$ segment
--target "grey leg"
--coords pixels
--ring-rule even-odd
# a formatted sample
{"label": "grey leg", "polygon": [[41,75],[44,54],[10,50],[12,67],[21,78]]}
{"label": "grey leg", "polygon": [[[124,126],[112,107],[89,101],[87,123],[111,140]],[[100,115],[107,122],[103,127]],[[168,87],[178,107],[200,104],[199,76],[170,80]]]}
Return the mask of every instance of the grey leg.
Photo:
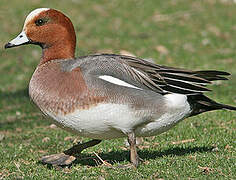
{"label": "grey leg", "polygon": [[139,157],[137,153],[136,142],[136,138],[134,133],[129,133],[128,136],[128,141],[130,145],[130,160],[132,164],[136,167],[138,166],[139,162]]}
{"label": "grey leg", "polygon": [[92,140],[81,144],[80,143],[76,145],[75,145],[71,148],[63,152],[67,155],[73,155],[75,156],[76,154],[80,154],[83,150],[96,145],[100,143],[102,141],[100,140]]}

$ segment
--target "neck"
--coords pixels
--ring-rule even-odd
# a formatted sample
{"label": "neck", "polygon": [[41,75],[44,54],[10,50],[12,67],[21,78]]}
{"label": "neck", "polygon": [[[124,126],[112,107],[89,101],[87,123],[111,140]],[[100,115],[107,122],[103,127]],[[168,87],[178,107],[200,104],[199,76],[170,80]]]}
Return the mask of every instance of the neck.
{"label": "neck", "polygon": [[75,43],[73,43],[62,41],[64,42],[59,43],[55,43],[55,44],[43,49],[43,51],[41,59],[40,64],[44,64],[46,62],[51,61],[49,60],[62,59],[71,59],[75,58]]}

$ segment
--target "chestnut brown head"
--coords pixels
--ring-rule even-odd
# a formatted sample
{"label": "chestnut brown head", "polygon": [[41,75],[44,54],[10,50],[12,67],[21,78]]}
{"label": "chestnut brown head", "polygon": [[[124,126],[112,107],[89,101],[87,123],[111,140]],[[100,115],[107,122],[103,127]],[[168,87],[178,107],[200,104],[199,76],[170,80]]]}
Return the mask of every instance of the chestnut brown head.
{"label": "chestnut brown head", "polygon": [[[61,50],[63,46],[65,48],[68,54],[74,54],[76,42],[76,38],[74,28],[69,18],[62,13],[56,10],[47,8],[40,8],[32,11],[26,18],[23,28],[22,32],[14,39],[5,45],[5,48],[9,48],[26,44],[33,44],[40,45],[44,49],[56,47]],[[70,56],[75,56],[73,55],[67,55],[71,58]],[[57,48],[54,48],[54,52],[55,50]]]}

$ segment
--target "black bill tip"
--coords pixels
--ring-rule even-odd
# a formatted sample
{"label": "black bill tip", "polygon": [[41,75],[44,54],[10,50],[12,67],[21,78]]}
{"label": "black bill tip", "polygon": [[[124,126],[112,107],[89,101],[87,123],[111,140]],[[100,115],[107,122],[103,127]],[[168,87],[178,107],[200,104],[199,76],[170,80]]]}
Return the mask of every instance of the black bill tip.
{"label": "black bill tip", "polygon": [[5,44],[4,48],[6,49],[9,48],[16,46],[14,44],[7,42],[9,43]]}

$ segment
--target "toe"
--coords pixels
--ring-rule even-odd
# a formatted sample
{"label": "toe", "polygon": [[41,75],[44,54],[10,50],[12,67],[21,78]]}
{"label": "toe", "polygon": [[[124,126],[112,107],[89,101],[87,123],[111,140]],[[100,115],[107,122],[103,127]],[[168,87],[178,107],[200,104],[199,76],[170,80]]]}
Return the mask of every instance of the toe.
{"label": "toe", "polygon": [[57,165],[61,166],[66,165],[70,165],[76,158],[74,156],[70,156],[63,153],[59,153],[61,154],[56,154],[45,156],[41,158],[41,162],[45,164]]}

